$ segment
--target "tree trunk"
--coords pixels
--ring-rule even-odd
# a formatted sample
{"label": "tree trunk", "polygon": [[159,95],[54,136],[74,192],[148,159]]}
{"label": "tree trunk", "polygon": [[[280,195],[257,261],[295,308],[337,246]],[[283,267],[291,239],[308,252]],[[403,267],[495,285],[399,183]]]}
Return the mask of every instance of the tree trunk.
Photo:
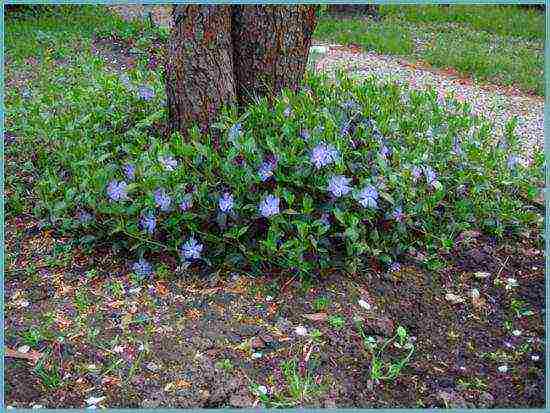
{"label": "tree trunk", "polygon": [[274,96],[284,88],[296,89],[302,80],[306,67],[312,35],[316,24],[316,6],[234,6],[178,5],[173,8],[174,26],[169,40],[166,67],[166,90],[169,115],[169,126],[172,131],[178,131],[185,136],[188,128],[197,123],[203,132],[212,124],[222,106],[238,104],[244,106],[255,97]]}
{"label": "tree trunk", "polygon": [[235,84],[233,78],[233,58],[231,38],[231,8],[227,6],[197,5],[175,5],[173,9],[174,26],[169,40],[166,67],[166,90],[170,129],[186,135],[188,128],[196,124],[205,132],[218,114],[220,108],[225,105],[232,105],[236,103]]}
{"label": "tree trunk", "polygon": [[242,107],[257,97],[277,95],[284,88],[297,89],[305,73],[312,36],[316,22],[316,7],[299,5],[291,6],[270,6],[249,5],[245,6],[234,6],[232,16],[232,31],[235,81],[238,101]]}

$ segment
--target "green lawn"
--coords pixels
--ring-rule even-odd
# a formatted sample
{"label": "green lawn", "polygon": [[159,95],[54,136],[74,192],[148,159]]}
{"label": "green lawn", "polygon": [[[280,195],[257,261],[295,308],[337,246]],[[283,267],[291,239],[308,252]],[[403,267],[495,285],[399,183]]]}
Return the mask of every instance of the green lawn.
{"label": "green lawn", "polygon": [[377,22],[370,19],[358,18],[345,19],[328,16],[321,18],[315,36],[317,40],[346,44],[356,44],[378,53],[400,55],[412,60],[420,60],[440,68],[454,68],[462,74],[471,76],[477,79],[504,85],[513,85],[540,96],[544,95],[543,67],[544,61],[544,14],[534,10],[510,6],[491,6],[487,5],[446,7],[431,5],[427,6],[380,6],[381,20]]}

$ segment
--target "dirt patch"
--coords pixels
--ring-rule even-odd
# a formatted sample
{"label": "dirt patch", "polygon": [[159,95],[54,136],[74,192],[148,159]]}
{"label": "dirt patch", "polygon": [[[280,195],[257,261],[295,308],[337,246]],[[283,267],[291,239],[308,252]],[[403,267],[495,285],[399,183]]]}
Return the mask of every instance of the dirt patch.
{"label": "dirt patch", "polygon": [[[32,328],[41,332],[34,349],[43,353],[49,371],[60,371],[61,383],[51,388],[28,362],[6,359],[6,401],[11,406],[84,407],[90,397],[105,397],[99,405],[113,407],[253,407],[263,402],[254,389],[259,385],[266,387],[270,400],[286,400],[287,405],[318,407],[442,407],[450,403],[472,407],[540,407],[544,404],[543,252],[529,239],[496,243],[482,236],[462,242],[449,256],[444,269],[429,272],[411,263],[403,263],[400,270],[391,273],[370,271],[360,275],[329,274],[312,282],[284,277],[253,278],[241,275],[155,279],[136,284],[129,275],[127,258],[108,251],[85,252],[65,240],[27,220],[25,224],[9,218],[6,236],[6,346],[17,349],[26,343]],[[371,376],[372,355],[363,344],[358,325],[377,342],[385,343],[400,325],[406,328],[415,348],[412,358],[395,380],[376,382]],[[317,391],[292,399],[285,370],[294,361],[298,377],[308,378]],[[445,297],[450,291],[464,300],[454,304]],[[382,357],[388,362],[397,354],[390,348]],[[472,302],[471,290],[478,289],[480,302]],[[490,274],[479,279],[475,273]]]}

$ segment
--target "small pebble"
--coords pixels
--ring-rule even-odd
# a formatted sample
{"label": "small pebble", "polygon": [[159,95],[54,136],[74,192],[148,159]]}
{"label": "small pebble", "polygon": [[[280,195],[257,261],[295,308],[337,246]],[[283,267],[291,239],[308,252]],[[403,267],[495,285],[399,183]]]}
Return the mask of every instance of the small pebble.
{"label": "small pebble", "polygon": [[455,294],[451,293],[447,293],[445,296],[446,300],[452,303],[453,304],[458,304],[464,302],[464,299],[461,297]]}
{"label": "small pebble", "polygon": [[358,300],[358,305],[367,310],[371,310],[371,305],[369,303],[362,299]]}
{"label": "small pebble", "polygon": [[30,302],[28,300],[22,299],[17,302],[17,303],[19,307],[21,307],[25,308],[29,306],[30,304]]}
{"label": "small pebble", "polygon": [[95,406],[106,398],[105,396],[100,397],[96,397],[92,396],[85,400],[85,401],[87,405],[91,406]]}
{"label": "small pebble", "polygon": [[30,346],[26,345],[24,345],[18,348],[18,350],[19,352],[24,354],[29,352],[30,350]]}

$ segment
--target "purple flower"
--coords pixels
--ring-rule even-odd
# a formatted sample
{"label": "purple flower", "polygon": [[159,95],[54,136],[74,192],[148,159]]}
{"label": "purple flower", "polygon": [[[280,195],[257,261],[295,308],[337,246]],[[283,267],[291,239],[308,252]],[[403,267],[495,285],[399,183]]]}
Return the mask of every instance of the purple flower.
{"label": "purple flower", "polygon": [[273,176],[273,172],[277,165],[277,160],[275,157],[274,159],[270,159],[263,162],[260,167],[258,173],[262,182],[266,182],[269,178]]}
{"label": "purple flower", "polygon": [[421,168],[417,166],[413,166],[411,170],[411,173],[413,177],[414,181],[418,180],[422,174],[422,170]]}
{"label": "purple flower", "polygon": [[78,216],[78,218],[79,222],[85,224],[91,221],[93,217],[92,216],[89,212],[85,211],[79,211]]}
{"label": "purple flower", "polygon": [[133,181],[135,178],[135,166],[134,166],[131,164],[126,164],[125,166],[124,164],[123,170],[126,177],[129,181]]}
{"label": "purple flower", "polygon": [[310,137],[310,133],[309,130],[305,129],[301,129],[300,133],[300,137],[305,140],[307,141]]}
{"label": "purple flower", "polygon": [[377,190],[374,186],[368,185],[359,193],[359,202],[363,207],[368,208],[377,208],[377,202],[379,194]]}
{"label": "purple flower", "polygon": [[219,207],[222,212],[228,212],[232,209],[234,205],[233,196],[229,193],[224,193],[222,197],[220,197],[219,202]]}
{"label": "purple flower", "polygon": [[351,179],[341,175],[337,175],[339,176],[334,176],[330,178],[328,185],[328,191],[332,193],[336,197],[340,197],[347,194],[351,191],[351,187],[349,185]]}
{"label": "purple flower", "polygon": [[171,198],[167,195],[164,189],[160,188],[154,192],[154,197],[156,205],[164,212],[168,212],[170,209],[171,202]]}
{"label": "purple flower", "polygon": [[391,151],[386,145],[382,144],[380,151],[380,155],[384,158],[387,158],[391,153]]}
{"label": "purple flower", "polygon": [[187,260],[195,259],[199,259],[201,255],[203,248],[203,244],[198,243],[198,241],[191,236],[188,241],[183,244],[181,248],[181,255]]}
{"label": "purple flower", "polygon": [[181,211],[185,211],[189,210],[192,206],[193,205],[192,194],[188,194],[184,195],[181,202],[179,206]]}
{"label": "purple flower", "polygon": [[141,227],[149,234],[153,234],[156,227],[156,218],[154,214],[152,213],[148,213],[142,215],[140,222]]}
{"label": "purple flower", "polygon": [[148,276],[152,274],[152,266],[149,262],[142,258],[139,261],[135,262],[132,268],[135,274],[140,277],[143,278]]}
{"label": "purple flower", "polygon": [[351,121],[345,119],[340,130],[340,134],[343,136],[348,135],[350,131],[352,125]]}
{"label": "purple flower", "polygon": [[508,159],[507,161],[507,165],[508,169],[512,170],[516,168],[520,161],[520,158],[514,155],[511,155]]}
{"label": "purple flower", "polygon": [[330,226],[330,215],[326,213],[323,213],[321,216],[320,221],[324,224],[328,226]]}
{"label": "purple flower", "polygon": [[403,222],[405,215],[402,211],[402,208],[400,207],[396,207],[392,214],[393,219],[394,219],[398,222]]}
{"label": "purple flower", "polygon": [[437,175],[436,174],[430,167],[426,167],[424,171],[426,178],[427,185],[434,186],[435,183],[437,179]]}
{"label": "purple flower", "polygon": [[138,87],[138,93],[141,99],[146,100],[146,101],[150,100],[155,96],[155,92],[149,87],[143,85]]}
{"label": "purple flower", "polygon": [[401,266],[398,262],[394,262],[390,265],[389,270],[390,271],[388,272],[393,273],[401,271]]}
{"label": "purple flower", "polygon": [[262,201],[259,206],[259,210],[262,216],[269,217],[278,214],[279,212],[280,199],[273,195],[267,195]]}
{"label": "purple flower", "polygon": [[123,181],[118,182],[114,180],[109,183],[107,189],[107,193],[111,201],[116,201],[123,200],[127,199],[127,183]]}
{"label": "purple flower", "polygon": [[338,155],[338,151],[332,145],[328,145],[323,142],[315,147],[312,151],[310,159],[311,161],[316,167],[318,169],[329,164],[337,160]]}
{"label": "purple flower", "polygon": [[175,159],[171,156],[165,156],[160,158],[160,162],[163,166],[165,170],[169,171],[173,171],[177,166],[178,164],[176,159]]}
{"label": "purple flower", "polygon": [[287,118],[291,116],[292,112],[291,108],[290,107],[286,107],[284,111],[283,112],[284,116],[287,117]]}
{"label": "purple flower", "polygon": [[348,111],[359,110],[361,109],[361,106],[354,100],[348,100],[343,104],[343,108]]}
{"label": "purple flower", "polygon": [[459,156],[462,155],[463,152],[461,147],[459,139],[455,137],[453,141],[452,153],[455,155]]}
{"label": "purple flower", "polygon": [[234,142],[242,133],[242,126],[240,123],[236,123],[229,129],[228,134],[228,138],[230,142]]}

